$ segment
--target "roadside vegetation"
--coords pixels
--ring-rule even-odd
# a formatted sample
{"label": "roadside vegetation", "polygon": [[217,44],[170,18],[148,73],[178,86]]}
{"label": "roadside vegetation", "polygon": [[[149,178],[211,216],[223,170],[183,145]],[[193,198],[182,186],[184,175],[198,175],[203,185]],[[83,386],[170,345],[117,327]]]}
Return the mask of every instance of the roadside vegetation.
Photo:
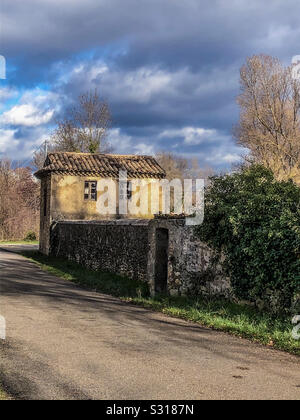
{"label": "roadside vegetation", "polygon": [[10,400],[11,399],[9,395],[4,391],[3,392],[3,388],[2,390],[0,385],[0,401],[6,400]]}
{"label": "roadside vegetation", "polygon": [[39,243],[39,241],[37,240],[15,240],[17,241],[12,240],[8,240],[6,241],[0,241],[0,246],[3,245],[38,245]]}
{"label": "roadside vegetation", "polygon": [[6,395],[1,389],[0,391],[0,401],[5,400],[7,400]]}
{"label": "roadside vegetation", "polygon": [[230,278],[234,294],[237,298],[249,301],[274,313],[299,313],[300,283],[300,187],[291,181],[277,181],[269,169],[255,164],[245,166],[234,173],[210,178],[210,185],[206,190],[204,223],[197,228],[198,237],[224,257],[223,268]]}
{"label": "roadside vegetation", "polygon": [[32,177],[32,171],[30,167],[17,167],[16,169],[11,161],[0,158],[0,241],[24,240],[24,238],[37,238],[37,233],[39,230],[39,223],[40,189],[40,184]]}
{"label": "roadside vegetation", "polygon": [[227,332],[277,349],[286,351],[300,356],[300,342],[294,339],[291,334],[293,326],[289,315],[279,317],[266,312],[259,312],[255,307],[233,303],[223,300],[199,298],[176,297],[164,296],[151,298],[146,284],[113,274],[89,270],[73,262],[63,259],[45,256],[36,251],[24,251],[23,255],[38,264],[43,270],[84,287],[103,293],[109,294],[120,298],[124,301],[157,311],[161,312],[167,315],[184,319],[218,330]]}
{"label": "roadside vegetation", "polygon": [[93,290],[119,297],[123,297],[148,296],[148,285],[142,282],[133,280],[107,272],[100,272],[89,270],[80,265],[62,258],[52,257],[45,256],[37,251],[28,251],[24,250],[21,255],[29,258],[40,265],[43,270],[47,271],[56,276]]}

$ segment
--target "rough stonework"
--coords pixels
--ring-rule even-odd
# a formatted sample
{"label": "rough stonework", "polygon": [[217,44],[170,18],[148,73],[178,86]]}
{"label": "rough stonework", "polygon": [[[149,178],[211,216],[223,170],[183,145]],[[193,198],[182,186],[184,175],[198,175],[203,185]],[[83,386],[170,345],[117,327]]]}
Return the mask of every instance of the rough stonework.
{"label": "rough stonework", "polygon": [[[166,282],[165,291],[172,295],[206,295],[231,296],[230,280],[224,275],[219,261],[211,250],[194,235],[194,229],[185,225],[185,219],[156,218],[152,220],[139,220],[91,221],[62,221],[53,223],[51,228],[50,251],[51,255],[64,257],[92,269],[112,272],[147,282],[153,295],[159,292],[158,282]],[[166,270],[161,270],[164,261],[158,259],[157,234],[161,230],[166,232],[168,238],[165,258]],[[158,277],[166,275],[165,280]]]}
{"label": "rough stonework", "polygon": [[134,279],[138,279],[147,282],[148,235],[148,220],[116,220],[114,221],[91,221],[87,222],[83,221],[68,221],[54,222],[51,227],[50,252],[51,255],[63,257],[76,262],[90,269],[102,271],[107,271],[127,276]]}
{"label": "rough stonework", "polygon": [[229,297],[231,293],[230,280],[223,274],[220,259],[206,244],[202,242],[195,236],[193,227],[186,226],[184,218],[169,218],[159,217],[149,222],[149,240],[150,246],[148,264],[148,280],[152,294],[155,294],[155,272],[156,268],[155,241],[156,234],[155,233],[157,229],[167,229],[169,233],[168,260],[168,290],[171,295],[215,295]]}
{"label": "rough stonework", "polygon": [[40,251],[44,254],[48,254],[49,250],[50,231],[51,219],[50,209],[51,197],[51,176],[50,174],[41,179],[41,185],[40,208],[40,243],[39,247]]}

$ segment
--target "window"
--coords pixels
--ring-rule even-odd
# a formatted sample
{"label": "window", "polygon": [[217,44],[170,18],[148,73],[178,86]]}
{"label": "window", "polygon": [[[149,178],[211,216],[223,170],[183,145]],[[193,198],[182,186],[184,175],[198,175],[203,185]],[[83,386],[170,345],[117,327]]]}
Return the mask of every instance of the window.
{"label": "window", "polygon": [[127,183],[127,198],[129,201],[132,197],[132,183],[133,182],[129,181]]}
{"label": "window", "polygon": [[97,181],[85,181],[84,186],[84,200],[88,200],[97,201]]}

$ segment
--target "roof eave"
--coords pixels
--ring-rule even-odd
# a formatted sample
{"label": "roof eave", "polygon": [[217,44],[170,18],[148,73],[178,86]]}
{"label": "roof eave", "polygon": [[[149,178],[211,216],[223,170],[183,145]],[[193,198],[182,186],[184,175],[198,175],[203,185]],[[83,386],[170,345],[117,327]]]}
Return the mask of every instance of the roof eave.
{"label": "roof eave", "polygon": [[[96,176],[104,178],[109,178],[118,179],[118,177],[112,176],[114,175],[108,176],[102,173],[93,172],[88,171],[85,173],[79,170],[77,174],[76,171],[60,170],[46,169],[44,168],[37,171],[33,174],[36,178],[41,179],[45,176],[46,176],[50,173],[53,173],[57,175],[76,176]],[[156,173],[158,174],[150,173],[129,173],[127,178],[140,179],[144,178],[155,179],[163,179],[167,176],[166,175],[165,173]]]}

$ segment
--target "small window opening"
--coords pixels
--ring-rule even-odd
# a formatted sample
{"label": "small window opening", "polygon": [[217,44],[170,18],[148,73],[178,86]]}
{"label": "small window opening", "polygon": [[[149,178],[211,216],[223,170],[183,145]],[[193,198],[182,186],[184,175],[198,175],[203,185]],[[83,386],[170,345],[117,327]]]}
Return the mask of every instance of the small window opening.
{"label": "small window opening", "polygon": [[84,186],[84,200],[88,200],[97,201],[97,181],[85,181]]}
{"label": "small window opening", "polygon": [[131,181],[127,181],[127,198],[129,201],[132,197],[132,183]]}

